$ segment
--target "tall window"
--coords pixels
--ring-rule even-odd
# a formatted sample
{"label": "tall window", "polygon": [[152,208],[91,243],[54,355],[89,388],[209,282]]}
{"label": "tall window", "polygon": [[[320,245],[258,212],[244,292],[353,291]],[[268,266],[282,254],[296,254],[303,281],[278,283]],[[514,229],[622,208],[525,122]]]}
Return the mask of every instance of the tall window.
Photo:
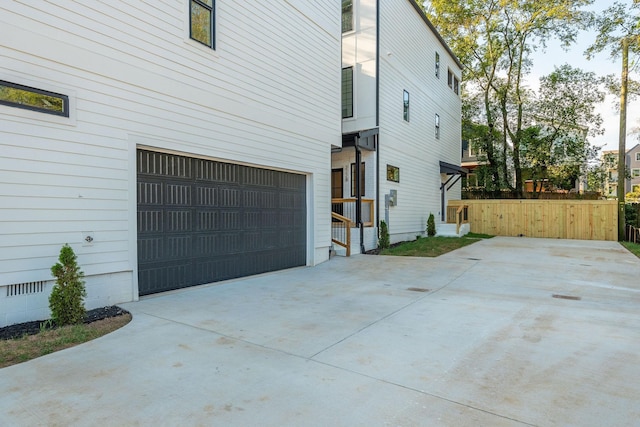
{"label": "tall window", "polygon": [[348,118],[353,117],[353,67],[347,67],[342,69],[342,118]]}
{"label": "tall window", "polygon": [[[351,162],[351,197],[356,197],[356,164]],[[360,195],[365,197],[365,163],[361,161],[360,178]]]}
{"label": "tall window", "polygon": [[440,56],[438,52],[436,52],[435,55],[435,75],[438,79],[440,76]]}
{"label": "tall window", "polygon": [[69,117],[69,101],[68,96],[47,91],[1,80],[0,81],[0,104],[60,116]]}
{"label": "tall window", "polygon": [[403,92],[403,119],[408,122],[409,122],[409,112],[410,107],[409,100],[409,94],[410,93],[405,90]]}
{"label": "tall window", "polygon": [[455,94],[459,94],[459,82],[458,78],[454,76],[454,79],[453,90]]}
{"label": "tall window", "polygon": [[197,41],[210,48],[215,49],[215,0],[190,0],[190,38]]}
{"label": "tall window", "polygon": [[453,88],[453,74],[451,70],[449,69],[447,74],[448,86],[451,88]]}
{"label": "tall window", "polygon": [[635,154],[635,159],[636,161],[640,161],[640,152],[636,153]]}
{"label": "tall window", "polygon": [[440,137],[440,118],[438,114],[435,114],[435,135],[436,139],[439,139]]}
{"label": "tall window", "polygon": [[342,0],[342,33],[348,32],[353,30],[353,0]]}

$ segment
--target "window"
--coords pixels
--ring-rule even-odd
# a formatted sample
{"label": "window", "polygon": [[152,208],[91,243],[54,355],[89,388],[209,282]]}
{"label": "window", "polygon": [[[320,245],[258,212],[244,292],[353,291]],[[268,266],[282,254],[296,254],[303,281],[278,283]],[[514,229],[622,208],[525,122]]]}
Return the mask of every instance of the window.
{"label": "window", "polygon": [[403,119],[408,122],[409,122],[409,94],[405,89],[403,92]]}
{"label": "window", "polygon": [[458,78],[454,76],[454,80],[453,89],[454,93],[458,95],[459,93],[459,82]]}
{"label": "window", "polygon": [[466,178],[467,179],[467,183],[466,187],[478,187],[478,183],[476,174],[474,173],[469,173]]}
{"label": "window", "polygon": [[[351,163],[351,197],[356,197],[356,170],[355,163]],[[361,161],[360,180],[360,195],[363,196],[365,195],[365,163]]]}
{"label": "window", "polygon": [[190,38],[210,48],[215,49],[215,0],[190,0]]}
{"label": "window", "polygon": [[388,165],[387,163],[387,180],[399,183],[399,168],[394,166]]}
{"label": "window", "polygon": [[635,178],[640,177],[640,169],[634,168],[631,172],[632,177]]}
{"label": "window", "polygon": [[342,69],[342,118],[348,118],[353,117],[353,67],[347,67]]}
{"label": "window", "polygon": [[438,79],[440,76],[440,56],[438,52],[436,52],[435,55],[435,75]]}
{"label": "window", "polygon": [[435,135],[436,139],[439,139],[440,137],[440,118],[438,114],[435,114]]}
{"label": "window", "polygon": [[469,156],[472,157],[478,156],[484,154],[482,148],[477,145],[479,143],[475,142],[477,143],[470,143],[469,148]]}
{"label": "window", "polygon": [[639,152],[635,154],[635,159],[636,161],[640,161],[640,152]]}
{"label": "window", "polygon": [[342,33],[353,31],[353,0],[342,0]]}
{"label": "window", "polygon": [[0,80],[0,104],[55,115],[69,117],[69,101],[68,96],[47,91],[35,88]]}
{"label": "window", "polygon": [[451,89],[453,86],[453,74],[451,70],[449,68],[448,73],[448,85]]}

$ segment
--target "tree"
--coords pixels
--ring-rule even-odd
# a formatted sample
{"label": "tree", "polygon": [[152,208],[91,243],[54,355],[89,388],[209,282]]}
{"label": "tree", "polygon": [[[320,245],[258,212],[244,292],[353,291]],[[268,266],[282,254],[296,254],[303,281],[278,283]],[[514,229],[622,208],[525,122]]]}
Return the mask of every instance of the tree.
{"label": "tree", "polygon": [[622,68],[620,83],[620,120],[618,158],[618,183],[617,188],[618,208],[618,240],[625,240],[624,204],[625,200],[625,161],[627,124],[626,110],[628,99],[629,54],[640,52],[640,21],[638,16],[639,6],[634,0],[634,4],[627,6],[620,2],[616,2],[602,13],[591,20],[591,25],[598,30],[595,42],[585,52],[588,58],[592,58],[597,53],[608,50],[612,59],[621,58]]}
{"label": "tree", "polygon": [[515,175],[515,190],[520,193],[523,187],[521,161],[521,143],[527,124],[526,106],[531,96],[524,83],[524,77],[528,74],[531,64],[530,53],[538,48],[543,48],[549,39],[556,37],[566,46],[574,41],[577,33],[585,21],[585,13],[579,8],[591,4],[593,0],[576,0],[569,2],[562,0],[478,0],[471,2],[460,2],[448,0],[425,0],[425,10],[434,24],[465,67],[464,93],[482,104],[482,111],[476,119],[499,132],[501,138],[499,150],[495,150],[492,144],[488,144],[486,153],[488,164],[493,165],[492,179],[510,187],[506,161],[499,165],[501,158],[511,157]]}
{"label": "tree", "polygon": [[[555,69],[551,74],[540,79],[540,88],[531,109],[536,124],[522,131],[520,138],[522,153],[522,166],[528,170],[534,182],[545,182],[564,189],[571,189],[575,181],[582,173],[588,163],[596,158],[598,150],[590,145],[587,139],[588,135],[594,136],[602,133],[602,118],[596,111],[596,105],[604,100],[605,94],[601,87],[602,79],[591,72],[586,72],[568,65],[564,65]],[[534,192],[542,188],[534,186]]]}

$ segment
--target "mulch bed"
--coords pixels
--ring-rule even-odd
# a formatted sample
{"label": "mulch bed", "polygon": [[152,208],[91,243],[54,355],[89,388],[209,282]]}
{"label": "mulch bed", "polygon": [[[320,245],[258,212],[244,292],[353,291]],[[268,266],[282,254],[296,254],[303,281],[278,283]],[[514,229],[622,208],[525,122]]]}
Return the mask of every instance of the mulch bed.
{"label": "mulch bed", "polygon": [[[41,320],[39,321],[33,321],[16,324],[0,328],[0,340],[6,340],[21,337],[27,335],[33,335],[40,332],[42,323],[47,322],[47,320]],[[104,319],[128,314],[129,312],[117,306],[105,306],[107,307],[98,308],[87,311],[83,322],[87,324]],[[56,326],[52,321],[47,329],[54,329]]]}
{"label": "mulch bed", "polygon": [[[382,250],[383,249],[377,248],[369,250],[365,252],[364,253],[364,254],[371,255],[379,255]],[[389,248],[393,248],[403,244],[407,242],[404,241],[402,241],[390,245]]]}

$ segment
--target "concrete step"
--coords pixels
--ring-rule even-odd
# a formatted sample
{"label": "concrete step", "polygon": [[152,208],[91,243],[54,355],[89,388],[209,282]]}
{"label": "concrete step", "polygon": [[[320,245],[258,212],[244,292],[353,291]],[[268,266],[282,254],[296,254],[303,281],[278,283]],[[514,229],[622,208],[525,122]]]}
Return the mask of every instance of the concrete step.
{"label": "concrete step", "polygon": [[470,232],[470,223],[461,224],[460,228],[459,233],[456,233],[456,224],[448,224],[442,223],[437,225],[436,230],[436,236],[453,237],[462,237]]}

